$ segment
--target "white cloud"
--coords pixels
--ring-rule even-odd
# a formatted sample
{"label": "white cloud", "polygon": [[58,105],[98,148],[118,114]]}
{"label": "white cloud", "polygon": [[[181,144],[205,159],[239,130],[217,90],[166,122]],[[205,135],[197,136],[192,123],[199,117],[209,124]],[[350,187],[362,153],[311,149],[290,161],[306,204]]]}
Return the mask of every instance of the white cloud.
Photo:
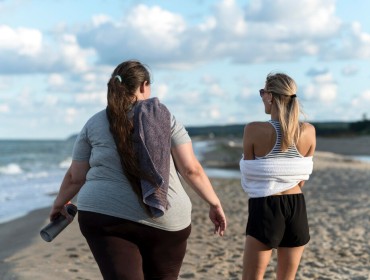
{"label": "white cloud", "polygon": [[187,91],[181,94],[182,95],[172,96],[170,102],[173,103],[177,104],[181,106],[186,106],[190,105],[194,108],[195,107],[194,104],[202,104],[200,103],[202,99],[200,92],[196,90],[190,90],[192,91]]}
{"label": "white cloud", "polygon": [[341,71],[344,76],[352,76],[357,74],[359,70],[357,66],[355,65],[348,65],[343,68],[342,69]]}
{"label": "white cloud", "polygon": [[92,17],[92,22],[94,26],[99,26],[107,23],[111,23],[115,21],[108,16],[103,14],[100,15],[96,15]]}
{"label": "white cloud", "polygon": [[130,12],[129,16],[125,19],[123,24],[133,29],[133,32],[137,32],[139,37],[152,47],[159,47],[165,50],[172,50],[178,47],[180,42],[179,38],[186,28],[186,24],[182,16],[167,11],[158,6],[150,7],[143,5],[139,5]]}
{"label": "white cloud", "polygon": [[47,95],[44,99],[44,105],[46,105],[48,107],[52,107],[58,104],[58,102],[59,98],[57,96],[53,95]]}
{"label": "white cloud", "polygon": [[337,83],[335,82],[331,73],[325,73],[313,77],[310,85],[306,86],[303,91],[304,91],[304,95],[307,99],[312,100],[317,100],[322,102],[325,104],[329,104],[333,102],[336,98],[337,96],[337,89],[338,91]]}
{"label": "white cloud", "polygon": [[80,47],[75,36],[71,34],[65,34],[60,38],[61,50],[62,56],[65,63],[70,67],[72,71],[80,72],[87,71],[89,68],[88,62],[88,57],[94,53],[91,49],[85,50]]}
{"label": "white cloud", "polygon": [[216,12],[216,25],[218,30],[222,32],[220,35],[224,37],[232,37],[229,35],[233,35],[239,37],[241,37],[246,34],[247,28],[247,23],[245,20],[243,12],[234,0],[221,0],[217,5]]}
{"label": "white cloud", "polygon": [[95,52],[91,49],[82,49],[77,42],[75,35],[71,34],[52,34],[56,37],[44,37],[41,31],[30,28],[12,28],[8,26],[0,25],[0,39],[1,43],[0,48],[0,73],[12,74],[10,73],[23,74],[46,73],[50,72],[59,73],[67,71],[77,72],[86,71],[88,68],[88,60]]}
{"label": "white cloud", "polygon": [[14,28],[4,25],[0,25],[0,62],[0,73],[60,72],[71,71],[79,73],[89,71],[92,63],[113,64],[126,59],[137,58],[151,65],[181,69],[190,69],[204,62],[225,59],[240,63],[260,63],[278,61],[289,61],[312,56],[325,59],[350,58],[370,59],[370,34],[364,31],[359,23],[343,23],[335,13],[335,0],[322,1],[318,0],[254,0],[243,6],[234,0],[220,0],[206,17],[192,25],[190,19],[156,5],[148,5],[140,4],[127,9],[121,19],[113,18],[105,14],[99,14],[92,17],[90,22],[76,28],[63,24],[62,28],[55,26],[44,35],[40,30],[29,28]]}
{"label": "white cloud", "polygon": [[168,94],[169,88],[167,84],[162,83],[157,85],[158,84],[153,85],[151,91],[152,89],[152,95],[158,97],[160,99],[164,99],[166,98]]}
{"label": "white cloud", "polygon": [[253,92],[249,87],[245,86],[243,87],[242,88],[240,94],[238,98],[240,98],[242,100],[246,100],[250,98],[251,97],[252,97],[258,93],[253,93]]}
{"label": "white cloud", "polygon": [[[12,77],[8,76],[0,76],[0,96],[3,91],[4,93],[8,91],[13,87],[13,83],[14,81]],[[6,97],[5,95],[4,97]]]}
{"label": "white cloud", "polygon": [[217,97],[223,97],[225,96],[225,92],[223,88],[218,84],[214,83],[216,84],[209,85],[208,87],[208,91],[210,95],[210,96]]}
{"label": "white cloud", "polygon": [[77,110],[74,108],[67,108],[65,111],[65,119],[64,119],[66,123],[70,124],[74,122],[76,118],[77,114]]}
{"label": "white cloud", "polygon": [[220,110],[217,108],[211,108],[209,112],[209,115],[211,119],[219,119],[221,115]]}
{"label": "white cloud", "polygon": [[322,84],[321,84],[318,91],[320,100],[324,101],[325,102],[330,102],[334,100],[335,100],[337,93],[337,88],[336,84],[330,83],[324,83]]}
{"label": "white cloud", "polygon": [[56,86],[60,86],[64,85],[65,81],[64,82],[64,77],[62,75],[58,74],[51,74],[50,76],[49,74],[48,80],[48,84],[53,87]]}
{"label": "white cloud", "polygon": [[31,89],[29,87],[25,87],[23,88],[22,88],[16,99],[20,107],[23,107],[23,109],[28,110],[32,110],[34,106],[33,105],[34,103],[32,99],[31,93]]}
{"label": "white cloud", "polygon": [[200,31],[205,32],[207,32],[213,29],[217,26],[217,21],[214,16],[208,16],[204,22],[200,23],[198,27]]}
{"label": "white cloud", "polygon": [[106,93],[98,92],[92,93],[94,92],[91,92],[87,93],[81,93],[76,95],[75,98],[75,102],[79,104],[89,104],[106,105],[107,101],[106,97]]}
{"label": "white cloud", "polygon": [[[193,117],[190,121],[193,125],[197,125],[200,121],[207,124],[213,124],[219,120],[220,120],[222,114],[218,106],[216,105],[205,105],[198,113],[197,115],[193,115]],[[225,120],[223,120],[224,124]]]}
{"label": "white cloud", "polygon": [[362,95],[362,97],[365,101],[370,102],[370,90],[366,90]]}
{"label": "white cloud", "polygon": [[8,113],[10,111],[9,106],[8,104],[0,104],[0,113]]}
{"label": "white cloud", "polygon": [[303,0],[299,1],[291,0],[282,0],[278,1],[272,0],[254,0],[249,3],[246,10],[246,18],[252,23],[254,22],[263,24],[264,27],[270,27],[271,35],[276,31],[281,31],[276,34],[280,38],[302,38],[306,37],[309,38],[313,36],[317,37],[321,37],[329,35],[337,31],[340,25],[340,20],[334,15],[335,9],[335,0],[328,0],[324,2],[319,0]]}
{"label": "white cloud", "polygon": [[103,64],[116,64],[118,61],[135,58],[139,58],[152,66],[154,61],[157,65],[166,64],[174,64],[182,61],[173,60],[173,57],[180,57],[184,59],[182,51],[181,52],[183,34],[186,29],[186,23],[182,16],[165,10],[158,6],[151,7],[141,4],[132,8],[120,21],[110,22],[97,26],[93,24],[78,33],[78,40],[83,47],[91,48],[95,48],[98,53],[99,62]]}
{"label": "white cloud", "polygon": [[29,56],[35,56],[40,53],[42,46],[42,34],[39,30],[27,28],[20,28],[12,29],[11,27],[4,25],[0,25],[0,42],[1,40],[0,51],[3,52],[14,52],[14,50],[19,54]]}
{"label": "white cloud", "polygon": [[207,74],[206,74],[201,77],[201,82],[207,85],[211,85],[215,83],[218,83],[218,78],[213,75]]}
{"label": "white cloud", "polygon": [[368,33],[363,32],[362,29],[361,24],[357,22],[354,22],[351,29],[352,31],[351,37],[347,38],[348,52],[350,57],[354,55],[350,51],[356,50],[357,52],[355,55],[359,58],[370,58],[370,34]]}
{"label": "white cloud", "polygon": [[368,105],[370,101],[370,90],[366,90],[363,92],[357,97],[352,100],[351,104],[355,106],[361,106],[365,105],[367,109],[368,108],[370,107]]}

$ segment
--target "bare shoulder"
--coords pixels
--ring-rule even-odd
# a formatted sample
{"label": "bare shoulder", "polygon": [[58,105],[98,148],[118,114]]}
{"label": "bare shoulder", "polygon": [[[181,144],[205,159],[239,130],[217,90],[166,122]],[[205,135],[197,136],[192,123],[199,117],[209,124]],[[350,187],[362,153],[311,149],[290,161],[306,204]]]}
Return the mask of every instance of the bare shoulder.
{"label": "bare shoulder", "polygon": [[254,132],[254,133],[264,129],[268,127],[269,125],[265,122],[251,122],[247,124],[244,129],[244,132]]}
{"label": "bare shoulder", "polygon": [[314,136],[316,135],[316,131],[314,126],[311,124],[307,122],[303,122],[301,125],[301,132],[305,135],[310,136]]}

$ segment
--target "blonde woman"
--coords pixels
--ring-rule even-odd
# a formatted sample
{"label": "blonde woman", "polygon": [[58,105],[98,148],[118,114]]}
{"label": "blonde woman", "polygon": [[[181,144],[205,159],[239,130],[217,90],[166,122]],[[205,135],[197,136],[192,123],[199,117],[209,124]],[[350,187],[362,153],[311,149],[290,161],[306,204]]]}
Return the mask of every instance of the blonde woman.
{"label": "blonde woman", "polygon": [[242,186],[249,197],[248,205],[249,214],[247,226],[243,264],[243,280],[256,279],[263,279],[267,267],[271,257],[272,249],[276,247],[278,260],[277,269],[277,279],[294,279],[306,244],[310,239],[305,200],[302,190],[304,183],[312,172],[313,164],[312,159],[316,144],[315,130],[313,125],[299,121],[300,109],[295,81],[287,75],[282,73],[276,73],[267,75],[264,89],[259,90],[265,109],[265,113],[271,115],[271,119],[267,122],[252,122],[245,126],[243,141],[243,157],[240,162],[242,177]]}

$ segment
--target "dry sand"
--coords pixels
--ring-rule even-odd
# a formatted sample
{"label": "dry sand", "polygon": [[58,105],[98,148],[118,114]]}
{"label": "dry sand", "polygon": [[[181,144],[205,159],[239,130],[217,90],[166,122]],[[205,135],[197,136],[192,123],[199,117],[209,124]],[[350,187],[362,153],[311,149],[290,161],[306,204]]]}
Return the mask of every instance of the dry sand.
{"label": "dry sand", "polygon": [[[370,208],[370,164],[357,162],[345,157],[327,152],[317,152],[314,161],[314,173],[304,187],[308,211],[311,235],[311,239],[306,248],[296,279],[350,279],[363,280],[370,279],[370,224],[369,220]],[[79,232],[77,220],[75,221],[51,243],[44,242],[39,235],[39,229],[47,223],[46,219],[49,209],[42,209],[31,213],[26,217],[0,225],[0,279],[38,280],[49,279],[102,279],[85,241]],[[192,233],[189,239],[187,252],[181,271],[181,279],[214,280],[241,279],[245,227],[247,219],[247,197],[241,188],[239,179],[227,179],[211,178],[212,182],[223,204],[228,220],[228,230],[223,238],[213,235],[211,223],[208,219],[208,208],[191,190],[187,191],[193,202],[193,221]],[[267,271],[265,279],[274,279],[274,270],[276,263],[276,253],[275,251]],[[335,148],[340,151],[340,146]]]}

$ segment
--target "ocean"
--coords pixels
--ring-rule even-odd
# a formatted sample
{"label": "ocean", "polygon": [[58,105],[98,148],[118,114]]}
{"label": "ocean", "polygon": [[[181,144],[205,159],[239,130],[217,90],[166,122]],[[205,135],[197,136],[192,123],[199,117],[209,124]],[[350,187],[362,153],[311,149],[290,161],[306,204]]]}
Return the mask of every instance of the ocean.
{"label": "ocean", "polygon": [[[71,140],[29,140],[0,140],[0,224],[25,215],[33,210],[51,206],[65,174],[71,162],[71,156],[74,142]],[[225,177],[238,176],[238,172],[210,169],[205,172],[218,176]],[[202,151],[206,150],[212,145],[207,141],[194,142],[194,151],[200,157]]]}
{"label": "ocean", "polygon": [[[74,143],[73,140],[57,140],[53,141],[49,140],[42,141],[38,140],[26,141],[28,140],[0,140],[0,223],[12,220],[25,215],[33,210],[51,206],[64,176],[71,162],[71,155]],[[239,170],[231,170],[207,168],[205,170],[208,176],[212,177],[231,178],[240,178]],[[195,153],[200,160],[203,152],[213,148],[212,141],[194,141],[193,145]],[[355,158],[365,161],[370,162],[370,157],[365,156]]]}
{"label": "ocean", "polygon": [[15,140],[0,140],[0,223],[8,221],[22,216],[33,210],[49,206],[51,205],[59,188],[65,173],[71,162],[71,154],[73,146],[73,141],[37,141]]}

